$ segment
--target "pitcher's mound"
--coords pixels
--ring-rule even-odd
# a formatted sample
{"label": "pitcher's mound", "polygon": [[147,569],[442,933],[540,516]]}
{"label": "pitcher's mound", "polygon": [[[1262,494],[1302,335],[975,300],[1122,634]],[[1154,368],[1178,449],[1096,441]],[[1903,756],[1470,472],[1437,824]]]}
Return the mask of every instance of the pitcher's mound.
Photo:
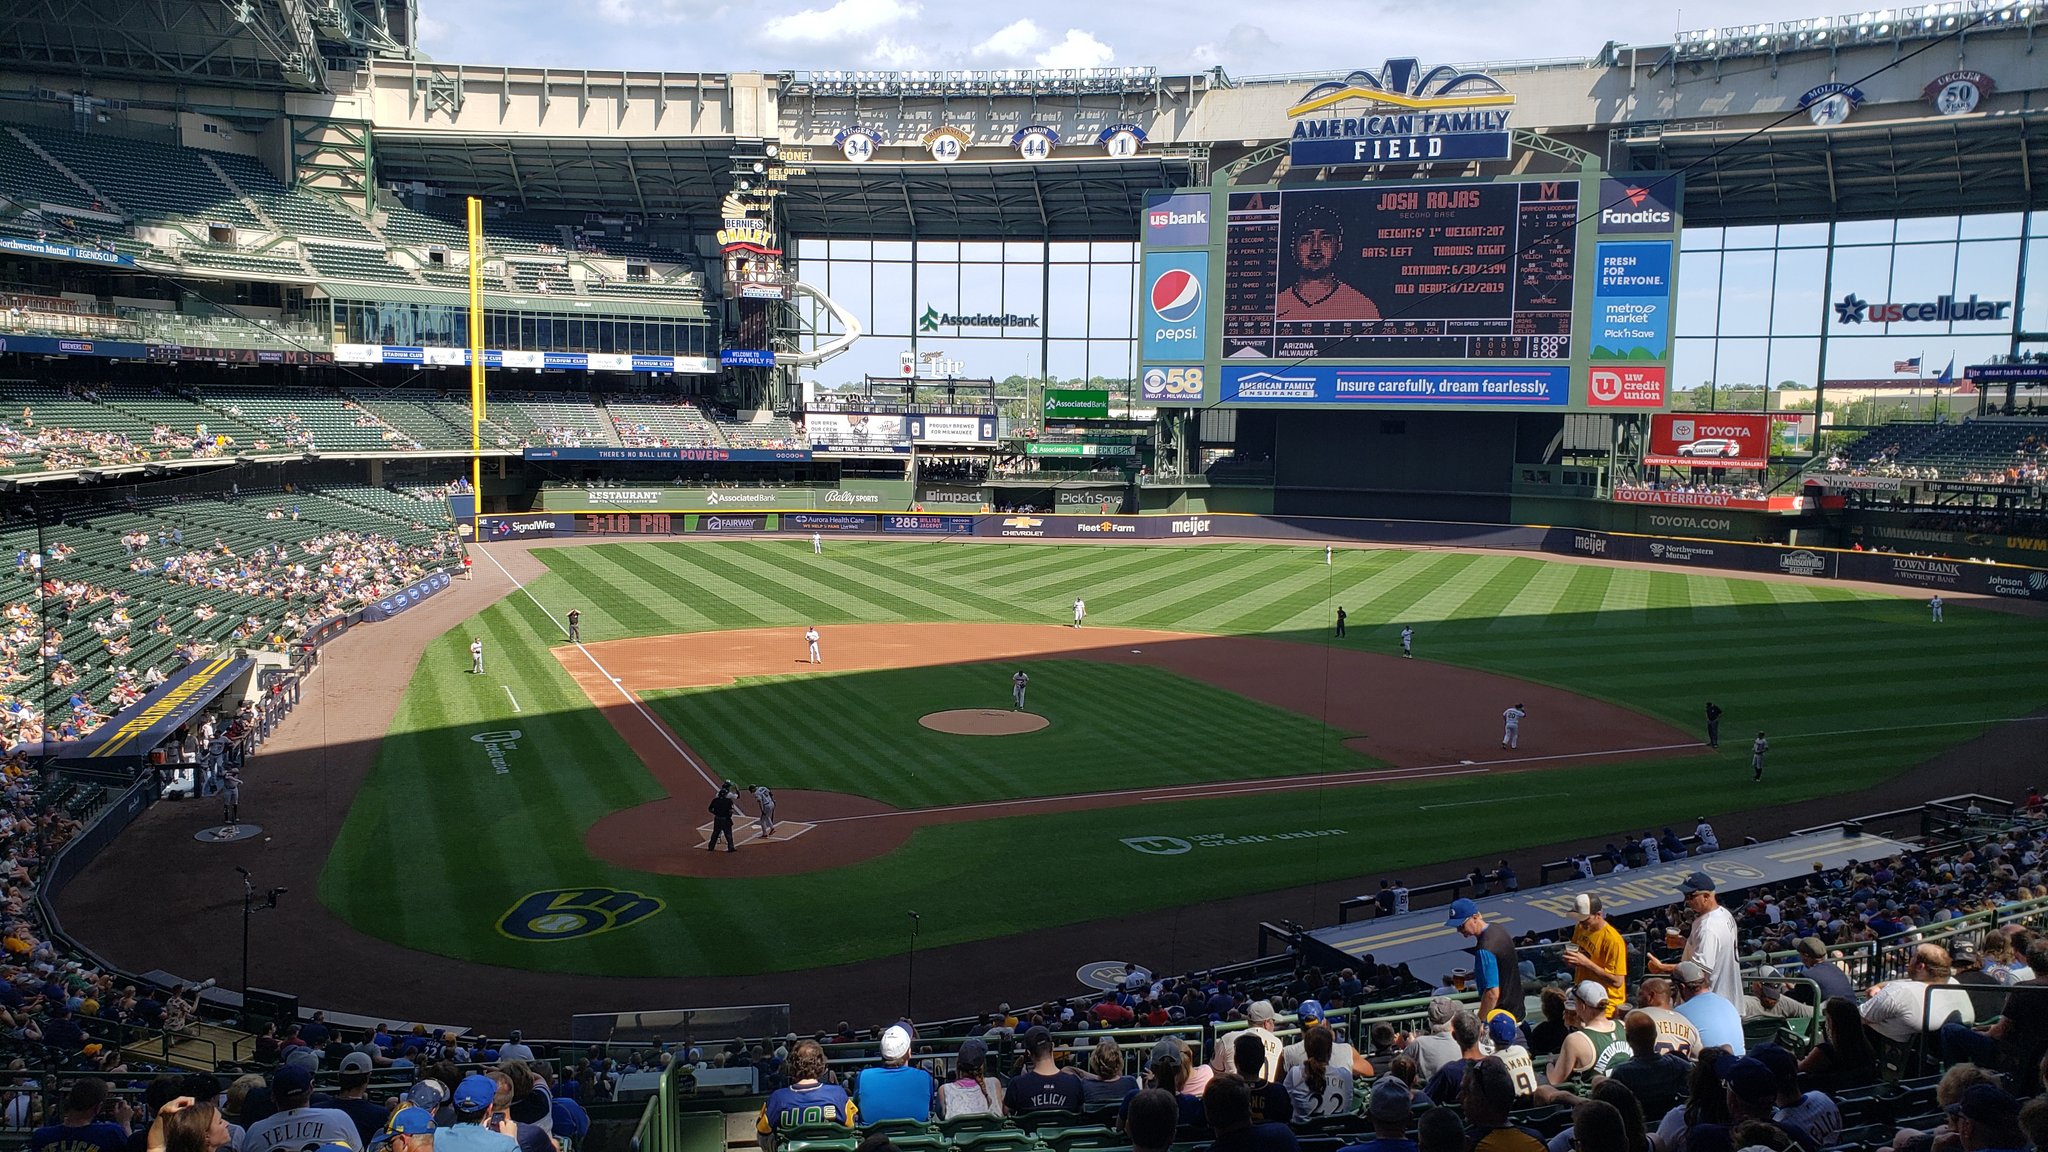
{"label": "pitcher's mound", "polygon": [[933,730],[953,734],[985,736],[1019,734],[1035,731],[1048,726],[1049,721],[1041,716],[1025,712],[990,708],[949,710],[927,714],[919,719],[920,725]]}

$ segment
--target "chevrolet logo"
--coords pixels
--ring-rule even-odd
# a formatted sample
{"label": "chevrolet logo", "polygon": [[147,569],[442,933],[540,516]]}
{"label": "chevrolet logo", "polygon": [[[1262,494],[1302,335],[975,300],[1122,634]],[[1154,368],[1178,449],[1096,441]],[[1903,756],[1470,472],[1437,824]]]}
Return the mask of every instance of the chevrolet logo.
{"label": "chevrolet logo", "polygon": [[1033,528],[1041,526],[1043,521],[1039,519],[1022,516],[1018,516],[1002,520],[1003,526],[1017,528]]}

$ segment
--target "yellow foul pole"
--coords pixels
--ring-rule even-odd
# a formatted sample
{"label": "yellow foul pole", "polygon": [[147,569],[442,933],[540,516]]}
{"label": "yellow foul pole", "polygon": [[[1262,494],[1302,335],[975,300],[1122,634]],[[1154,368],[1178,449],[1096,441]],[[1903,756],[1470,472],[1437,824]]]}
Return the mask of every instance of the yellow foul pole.
{"label": "yellow foul pole", "polygon": [[482,201],[471,196],[467,201],[467,217],[469,264],[468,332],[469,336],[470,398],[472,414],[471,470],[473,509],[471,540],[478,541],[478,516],[481,510],[481,425],[485,412],[485,383],[484,342]]}

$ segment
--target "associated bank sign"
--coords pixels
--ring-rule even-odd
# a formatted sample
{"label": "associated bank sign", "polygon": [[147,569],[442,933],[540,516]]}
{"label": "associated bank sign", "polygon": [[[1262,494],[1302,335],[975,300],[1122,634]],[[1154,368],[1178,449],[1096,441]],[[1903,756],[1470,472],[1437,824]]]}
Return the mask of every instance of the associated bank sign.
{"label": "associated bank sign", "polygon": [[1378,74],[1364,70],[1312,86],[1287,113],[1294,120],[1289,157],[1295,166],[1337,166],[1419,161],[1506,159],[1510,154],[1509,116],[1516,98],[1499,82],[1485,73],[1441,65],[1425,71],[1414,58],[1388,60]]}

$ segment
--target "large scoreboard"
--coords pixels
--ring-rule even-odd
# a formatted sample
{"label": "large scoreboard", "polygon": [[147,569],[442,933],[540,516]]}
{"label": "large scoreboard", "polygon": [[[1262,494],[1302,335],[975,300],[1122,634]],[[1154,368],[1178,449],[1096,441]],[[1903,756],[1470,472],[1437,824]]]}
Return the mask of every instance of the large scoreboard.
{"label": "large scoreboard", "polygon": [[1238,406],[1409,407],[1654,410],[1666,405],[1678,216],[1676,180],[1652,176],[1625,180],[1587,175],[1185,191],[1154,196],[1145,216],[1142,397],[1152,403]]}

